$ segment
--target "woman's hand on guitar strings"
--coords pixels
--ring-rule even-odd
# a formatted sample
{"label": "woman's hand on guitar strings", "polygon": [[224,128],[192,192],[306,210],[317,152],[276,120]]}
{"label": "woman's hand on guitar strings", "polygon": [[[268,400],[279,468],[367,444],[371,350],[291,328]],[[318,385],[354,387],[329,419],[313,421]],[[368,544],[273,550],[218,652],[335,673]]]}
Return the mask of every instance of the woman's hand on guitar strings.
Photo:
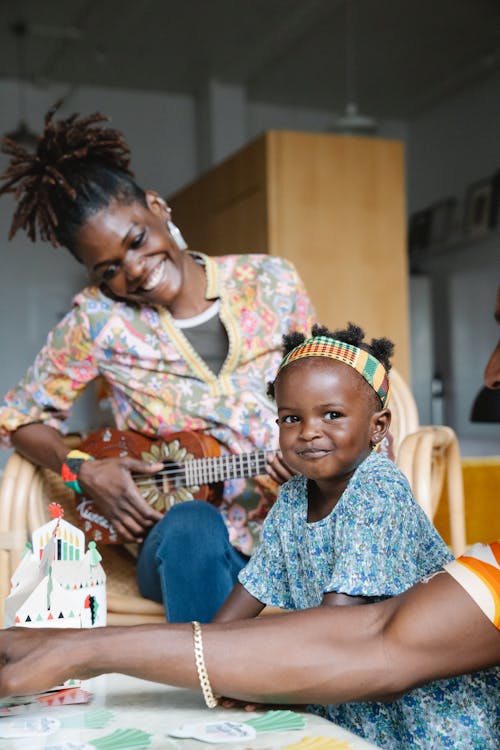
{"label": "woman's hand on guitar strings", "polygon": [[297,473],[294,470],[287,466],[283,460],[281,453],[277,452],[277,453],[269,457],[266,462],[267,473],[280,485],[287,481]]}
{"label": "woman's hand on guitar strings", "polygon": [[85,496],[94,501],[100,513],[111,523],[122,540],[126,542],[142,542],[147,532],[163,515],[150,506],[140,493],[132,477],[132,472],[153,475],[164,468],[162,463],[152,463],[126,456],[118,458],[109,458],[83,462],[78,479]]}

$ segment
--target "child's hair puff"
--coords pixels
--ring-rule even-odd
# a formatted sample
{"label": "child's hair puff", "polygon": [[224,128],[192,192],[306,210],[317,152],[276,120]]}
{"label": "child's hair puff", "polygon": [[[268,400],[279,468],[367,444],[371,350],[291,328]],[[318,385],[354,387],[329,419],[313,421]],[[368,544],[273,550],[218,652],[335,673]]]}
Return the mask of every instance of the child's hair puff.
{"label": "child's hair puff", "polygon": [[[395,344],[385,337],[373,339],[369,343],[364,340],[365,334],[363,329],[357,325],[349,322],[345,329],[339,329],[332,331],[325,326],[314,324],[311,331],[311,337],[323,336],[355,346],[366,351],[376,358],[383,365],[388,373],[392,366],[390,360],[393,354]],[[299,332],[293,332],[283,336],[283,344],[282,351],[283,357],[290,353],[293,349],[306,341],[308,337]],[[274,399],[276,378],[275,380],[268,383],[267,394]]]}

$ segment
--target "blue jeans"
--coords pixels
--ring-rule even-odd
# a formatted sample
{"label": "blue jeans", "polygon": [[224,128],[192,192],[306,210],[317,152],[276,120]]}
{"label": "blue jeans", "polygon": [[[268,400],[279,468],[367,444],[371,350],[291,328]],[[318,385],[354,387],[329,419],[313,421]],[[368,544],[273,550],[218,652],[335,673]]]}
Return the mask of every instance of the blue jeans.
{"label": "blue jeans", "polygon": [[236,550],[230,543],[227,529],[219,511],[207,502],[194,500],[174,505],[150,531],[141,548],[138,561],[137,576],[140,593],[146,598],[163,603],[167,620],[171,622],[186,622],[197,620],[203,623],[210,622],[231,591],[239,572],[249,559]]}

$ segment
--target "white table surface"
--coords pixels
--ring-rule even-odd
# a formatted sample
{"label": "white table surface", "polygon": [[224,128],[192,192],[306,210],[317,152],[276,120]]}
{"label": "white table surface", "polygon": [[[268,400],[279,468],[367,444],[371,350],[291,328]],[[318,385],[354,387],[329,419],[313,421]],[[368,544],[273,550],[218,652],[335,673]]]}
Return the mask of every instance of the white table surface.
{"label": "white table surface", "polygon": [[117,729],[130,728],[141,729],[153,734],[150,746],[151,750],[223,750],[279,750],[306,737],[328,737],[349,743],[349,750],[377,750],[376,746],[337,726],[319,717],[304,713],[307,723],[304,729],[285,732],[270,732],[258,734],[256,739],[224,744],[210,744],[192,739],[176,739],[167,735],[168,731],[187,723],[197,723],[220,720],[243,721],[263,713],[264,709],[256,713],[235,709],[217,708],[209,711],[205,706],[200,692],[172,687],[115,674],[101,676],[82,683],[82,687],[95,695],[90,704],[62,706],[42,709],[39,713],[49,717],[59,719],[67,718],[98,708],[105,708],[113,712],[114,718],[104,729],[62,729],[44,738],[0,739],[0,750],[40,750],[65,742],[83,743],[109,735]]}

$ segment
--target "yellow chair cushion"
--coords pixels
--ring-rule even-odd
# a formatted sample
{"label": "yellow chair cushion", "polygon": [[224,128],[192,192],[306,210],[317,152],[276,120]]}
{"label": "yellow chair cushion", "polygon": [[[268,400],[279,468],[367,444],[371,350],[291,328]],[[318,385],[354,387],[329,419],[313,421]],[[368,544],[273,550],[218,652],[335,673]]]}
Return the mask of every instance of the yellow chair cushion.
{"label": "yellow chair cushion", "polygon": [[[461,461],[464,484],[465,508],[467,543],[472,544],[476,542],[488,542],[500,539],[500,456],[490,457],[463,457]],[[449,543],[448,500],[445,486],[434,521],[437,528],[447,543]]]}

